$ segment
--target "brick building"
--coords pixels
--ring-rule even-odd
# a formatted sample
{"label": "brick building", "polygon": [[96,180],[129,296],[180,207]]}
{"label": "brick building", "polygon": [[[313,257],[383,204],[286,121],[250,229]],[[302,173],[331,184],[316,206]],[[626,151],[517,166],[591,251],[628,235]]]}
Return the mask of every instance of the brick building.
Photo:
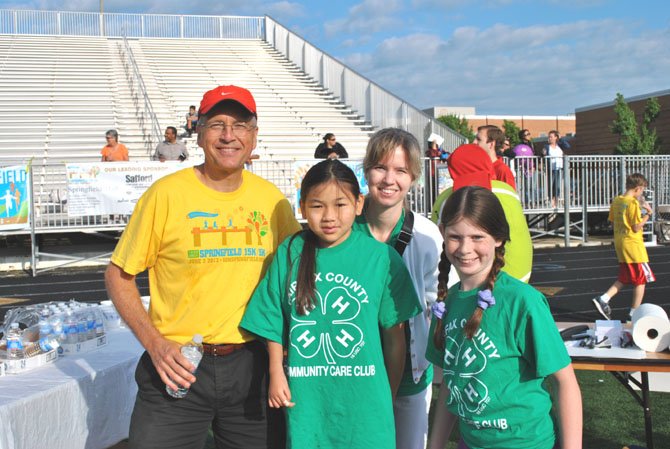
{"label": "brick building", "polygon": [[534,116],[530,115],[526,116],[510,115],[476,115],[474,107],[435,107],[423,110],[436,118],[441,116],[453,114],[467,119],[468,123],[475,132],[478,127],[484,125],[495,125],[502,129],[504,120],[515,122],[520,129],[529,129],[531,135],[534,139],[539,138],[546,137],[549,131],[553,130],[557,130],[561,136],[570,136],[575,134],[575,118],[573,115],[553,116]]}
{"label": "brick building", "polygon": [[[579,108],[575,110],[577,139],[572,151],[576,154],[614,154],[614,149],[618,142],[619,136],[610,132],[610,127],[616,116],[614,112],[615,101]],[[654,127],[661,141],[660,154],[670,154],[670,90],[664,90],[625,99],[627,103],[635,113],[638,123],[641,123],[642,117],[648,98],[656,97],[661,107],[660,114],[652,124],[652,130]]]}
{"label": "brick building", "polygon": [[549,131],[554,130],[558,131],[560,136],[569,136],[575,134],[575,117],[571,115],[559,116],[533,116],[479,115],[464,115],[474,131],[481,125],[494,125],[502,129],[504,120],[515,122],[520,129],[528,129],[534,139],[547,136]]}

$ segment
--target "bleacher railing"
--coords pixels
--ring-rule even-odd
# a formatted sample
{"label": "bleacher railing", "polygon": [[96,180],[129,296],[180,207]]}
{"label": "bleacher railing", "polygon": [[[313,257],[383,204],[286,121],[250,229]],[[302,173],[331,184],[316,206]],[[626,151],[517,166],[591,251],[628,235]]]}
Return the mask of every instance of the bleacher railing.
{"label": "bleacher railing", "polygon": [[138,111],[137,115],[140,126],[147,125],[149,129],[147,143],[147,154],[150,154],[158,143],[162,141],[161,136],[161,128],[157,117],[155,113],[144,82],[134,57],[132,49],[129,44],[127,38],[123,35],[123,46],[120,48],[123,55],[123,63],[124,67],[131,91],[132,98]]}
{"label": "bleacher railing", "polygon": [[232,39],[262,39],[264,35],[264,17],[185,15],[108,13],[22,10],[0,10],[0,34],[45,35],[78,36],[97,36],[138,38],[142,37],[159,38]]}
{"label": "bleacher railing", "polygon": [[402,100],[319,49],[275,21],[272,18],[265,16],[265,40],[293,63],[376,128],[397,127],[408,131],[414,135],[422,145],[426,145],[427,139],[432,132],[446,138],[443,147],[450,151],[466,141],[465,137],[455,132],[419,109]]}

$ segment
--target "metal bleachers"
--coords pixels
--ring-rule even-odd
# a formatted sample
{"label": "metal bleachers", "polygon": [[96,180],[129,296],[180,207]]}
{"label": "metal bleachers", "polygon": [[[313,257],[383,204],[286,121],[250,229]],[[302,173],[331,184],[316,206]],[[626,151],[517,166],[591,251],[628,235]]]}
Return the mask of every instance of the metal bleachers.
{"label": "metal bleachers", "polygon": [[[136,95],[128,79],[128,68],[123,65],[124,45],[120,38],[57,36],[0,35],[0,159],[6,157],[34,158],[34,164],[43,161],[98,161],[106,130],[114,128],[119,131],[121,141],[129,148],[131,159],[147,159],[155,144],[150,135],[150,123],[142,122]],[[334,132],[352,157],[362,157],[371,129],[362,119],[289,62],[268,44],[258,39],[205,40],[201,39],[147,39],[129,40],[130,47],[162,131],[167,126],[183,127],[189,104],[198,105],[204,91],[223,84],[238,84],[251,90],[257,100],[259,117],[258,153],[263,158],[277,159],[310,158],[325,132]],[[198,153],[193,136],[188,143],[194,154]]]}
{"label": "metal bleachers", "polygon": [[130,42],[148,91],[152,89],[151,82],[155,82],[156,89],[173,113],[173,122],[160,125],[182,125],[189,105],[197,105],[205,91],[218,85],[235,84],[243,86],[252,91],[257,102],[259,118],[259,130],[258,151],[261,157],[278,159],[309,158],[325,133],[334,132],[352,157],[362,157],[369,135],[370,128],[355,114],[261,40],[192,40],[138,39]]}
{"label": "metal bleachers", "polygon": [[58,36],[0,35],[0,155],[25,158],[34,157],[37,163],[40,158],[55,160],[73,160],[97,158],[104,141],[104,130],[115,127],[114,111],[110,99],[112,95],[111,88],[110,69],[114,61],[110,60],[105,38],[83,38]]}

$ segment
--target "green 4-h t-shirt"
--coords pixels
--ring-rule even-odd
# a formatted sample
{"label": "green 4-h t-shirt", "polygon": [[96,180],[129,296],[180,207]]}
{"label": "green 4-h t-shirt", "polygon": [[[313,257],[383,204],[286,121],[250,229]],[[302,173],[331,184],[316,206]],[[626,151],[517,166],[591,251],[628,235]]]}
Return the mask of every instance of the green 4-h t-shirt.
{"label": "green 4-h t-shirt", "polygon": [[462,329],[476,307],[478,290],[460,291],[460,282],[449,290],[446,302],[446,314],[443,320],[445,339],[445,351],[439,351],[430,338],[425,358],[443,368],[444,380],[450,391],[447,408],[460,419],[460,434],[470,449],[551,449],[555,443],[556,433],[551,415],[552,399],[543,384],[546,377],[567,366],[571,361],[543,295],[532,287],[501,271],[493,289],[496,304],[485,311],[479,328],[472,340],[466,338]]}
{"label": "green 4-h t-shirt", "polygon": [[[330,448],[334,449],[349,448],[395,448],[394,422],[390,388],[384,363],[379,326],[389,328],[420,313],[421,308],[408,272],[401,258],[393,248],[357,232],[352,232],[346,241],[334,247],[318,249],[315,274],[317,305],[308,315],[298,315],[295,304],[295,281],[304,240],[302,235],[285,241],[280,246],[266,275],[254,293],[241,323],[241,327],[266,339],[283,344],[288,351],[287,378],[295,406],[287,410],[287,440],[289,448]],[[294,262],[290,270],[287,255]]]}

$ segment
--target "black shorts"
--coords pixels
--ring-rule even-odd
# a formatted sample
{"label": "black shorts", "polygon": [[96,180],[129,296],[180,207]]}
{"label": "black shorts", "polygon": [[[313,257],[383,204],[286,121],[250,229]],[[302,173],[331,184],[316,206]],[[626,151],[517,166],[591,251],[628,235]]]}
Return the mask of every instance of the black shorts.
{"label": "black shorts", "polygon": [[267,397],[268,369],[268,354],[261,342],[250,342],[242,349],[225,356],[204,356],[195,374],[196,379],[186,397],[178,400],[169,396],[147,352],[140,359],[135,375],[138,388],[138,393],[130,424],[129,447],[140,449],[152,448],[201,449],[204,445],[211,425],[217,449],[237,448],[260,449],[281,449],[285,447],[285,425],[282,410],[269,409]]}

